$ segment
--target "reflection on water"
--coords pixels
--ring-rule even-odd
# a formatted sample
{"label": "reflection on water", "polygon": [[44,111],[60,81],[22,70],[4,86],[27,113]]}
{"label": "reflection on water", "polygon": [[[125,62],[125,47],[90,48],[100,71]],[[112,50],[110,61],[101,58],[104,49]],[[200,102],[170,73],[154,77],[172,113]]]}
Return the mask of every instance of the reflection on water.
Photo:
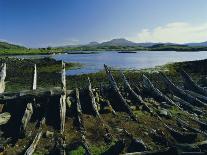
{"label": "reflection on water", "polygon": [[[66,62],[76,62],[84,64],[84,67],[80,69],[76,69],[67,71],[68,76],[69,75],[74,75],[81,74],[94,73],[98,71],[103,70],[103,64],[107,64],[111,67],[118,69],[140,69],[149,68],[173,62],[189,61],[196,60],[207,59],[207,53],[206,51],[198,52],[185,52],[163,51],[152,51],[148,52],[144,51],[139,51],[136,53],[119,53],[114,51],[112,52],[106,51],[104,52],[99,52],[99,54],[63,54],[51,55],[48,57],[51,57],[57,60],[62,60]],[[22,56],[16,56],[14,57],[25,58],[40,58],[47,57],[49,56],[47,55],[26,55]]]}

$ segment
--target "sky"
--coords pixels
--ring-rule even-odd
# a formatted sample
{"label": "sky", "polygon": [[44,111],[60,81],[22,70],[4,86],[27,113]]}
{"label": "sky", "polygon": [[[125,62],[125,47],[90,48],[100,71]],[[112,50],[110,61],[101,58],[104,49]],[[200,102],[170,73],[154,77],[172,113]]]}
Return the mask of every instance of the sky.
{"label": "sky", "polygon": [[207,0],[0,0],[0,40],[23,45],[30,47],[38,47],[57,46],[68,45],[87,44],[88,42],[95,41],[101,42],[117,38],[124,38],[136,42],[172,42],[176,43],[199,42],[207,41]]}

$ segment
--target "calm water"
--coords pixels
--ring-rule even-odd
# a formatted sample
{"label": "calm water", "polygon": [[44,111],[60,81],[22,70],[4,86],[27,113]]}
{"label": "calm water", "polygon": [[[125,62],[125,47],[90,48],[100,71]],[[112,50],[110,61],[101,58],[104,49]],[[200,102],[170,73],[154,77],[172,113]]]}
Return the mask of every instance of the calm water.
{"label": "calm water", "polygon": [[[195,60],[207,59],[207,51],[197,52],[180,52],[168,51],[164,51],[158,52],[160,51],[146,52],[146,51],[134,53],[125,53],[111,52],[105,51],[107,52],[103,52],[96,54],[61,54],[50,56],[53,58],[57,60],[62,60],[66,62],[76,62],[84,64],[84,67],[80,69],[71,70],[67,71],[67,74],[70,75],[93,73],[103,70],[103,64],[107,64],[111,67],[118,69],[140,69],[149,68],[174,62],[190,61]],[[32,56],[19,56],[28,58]],[[44,56],[34,56],[37,57],[46,57]]]}

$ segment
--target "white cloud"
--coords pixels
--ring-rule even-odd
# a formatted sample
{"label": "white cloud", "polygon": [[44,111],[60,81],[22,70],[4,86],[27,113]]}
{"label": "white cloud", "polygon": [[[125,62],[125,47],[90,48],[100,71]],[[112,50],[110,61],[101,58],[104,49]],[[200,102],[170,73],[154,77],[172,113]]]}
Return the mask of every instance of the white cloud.
{"label": "white cloud", "polygon": [[199,24],[199,25],[182,22],[173,22],[175,23],[170,23],[166,25],[157,27],[152,29],[144,29],[139,32],[135,37],[129,38],[127,39],[129,39],[136,42],[167,42],[180,43],[199,42],[207,41],[207,23]]}

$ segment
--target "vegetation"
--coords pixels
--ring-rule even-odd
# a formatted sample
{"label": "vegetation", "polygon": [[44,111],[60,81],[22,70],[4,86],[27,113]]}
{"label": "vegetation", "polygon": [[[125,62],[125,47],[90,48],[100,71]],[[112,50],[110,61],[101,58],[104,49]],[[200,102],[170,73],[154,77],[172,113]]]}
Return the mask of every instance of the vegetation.
{"label": "vegetation", "polygon": [[[168,109],[171,114],[170,118],[166,117],[162,117],[162,122],[156,116],[139,109],[132,110],[139,120],[138,123],[131,120],[127,114],[123,112],[117,112],[116,116],[110,113],[105,113],[101,114],[103,121],[109,129],[109,131],[113,137],[113,141],[109,144],[106,144],[103,137],[104,133],[104,128],[99,119],[87,113],[88,111],[82,105],[83,111],[83,120],[86,133],[86,139],[88,142],[92,154],[102,154],[112,146],[114,145],[116,141],[122,138],[126,139],[127,146],[129,146],[129,137],[121,130],[124,129],[129,132],[136,138],[142,139],[147,146],[149,150],[158,150],[175,144],[175,141],[168,130],[162,125],[165,123],[173,127],[179,131],[184,131],[176,125],[176,117],[178,116],[193,126],[199,128],[198,124],[197,124],[189,118],[189,113],[182,111],[176,107],[172,107]],[[7,63],[7,78],[6,91],[10,91],[26,89],[30,89],[32,81],[32,68],[34,64],[37,64],[38,79],[38,88],[43,87],[49,87],[60,86],[60,76],[61,62],[49,58],[29,60],[27,59],[5,58],[1,58],[0,63],[5,62]],[[203,67],[207,65],[207,60],[201,60],[199,61],[176,63],[149,69],[129,71],[125,71],[125,74],[132,86],[138,85],[141,80],[141,75],[146,74],[150,79],[154,85],[166,91],[162,84],[163,84],[159,77],[158,71],[165,72],[176,84],[180,86],[181,79],[177,73],[182,69],[186,70],[200,85],[205,86],[207,85],[205,77],[207,72],[207,68]],[[85,150],[79,145],[74,145],[80,141],[80,135],[74,127],[73,115],[71,111],[67,111],[66,125],[65,128],[66,150],[67,154],[77,155],[78,154],[84,154]],[[108,81],[105,72],[102,71],[97,73],[87,75],[67,76],[67,88],[70,89],[86,87],[88,84],[86,80],[89,75],[93,88],[99,87],[100,83],[108,84]],[[32,141],[36,133],[35,122],[32,121],[28,123],[27,131],[30,135],[22,139],[18,139],[14,146],[7,146],[5,154],[22,154]],[[50,154],[55,145],[55,141],[58,136],[58,132],[52,124],[48,124],[43,130],[44,134],[47,131],[54,132],[53,138],[49,138],[44,135],[37,147],[35,154]],[[160,133],[170,144],[161,144],[157,139],[155,140],[152,135],[154,131]],[[145,94],[145,101],[150,105],[155,108],[159,103]],[[116,70],[112,69],[112,73],[119,86],[123,82],[120,77],[120,73]],[[67,63],[66,65],[67,69],[74,67],[81,67],[80,64]],[[205,140],[203,135],[199,134],[195,142]],[[52,104],[46,108],[46,113],[52,113]],[[202,120],[206,121],[207,117],[203,117]],[[81,100],[85,97],[81,93]],[[126,96],[128,95],[122,91],[123,95]],[[87,105],[88,101],[83,103]],[[17,106],[16,110],[21,107]],[[56,116],[53,112],[52,115]]]}
{"label": "vegetation", "polygon": [[0,42],[0,55],[20,55],[39,54],[48,54],[63,53],[67,52],[68,53],[75,54],[76,52],[79,54],[91,54],[91,52],[89,53],[79,52],[82,51],[207,51],[207,47],[202,47],[204,46],[198,47],[192,47],[185,45],[177,45],[157,44],[149,47],[135,46],[129,46],[109,45],[100,45],[86,46],[88,45],[80,46],[73,46],[57,47],[37,48],[27,48],[17,45],[15,45],[3,42]]}
{"label": "vegetation", "polygon": [[6,43],[8,42],[1,42],[0,40],[0,50],[4,49],[2,50],[7,49],[25,49],[25,47],[17,45]]}

